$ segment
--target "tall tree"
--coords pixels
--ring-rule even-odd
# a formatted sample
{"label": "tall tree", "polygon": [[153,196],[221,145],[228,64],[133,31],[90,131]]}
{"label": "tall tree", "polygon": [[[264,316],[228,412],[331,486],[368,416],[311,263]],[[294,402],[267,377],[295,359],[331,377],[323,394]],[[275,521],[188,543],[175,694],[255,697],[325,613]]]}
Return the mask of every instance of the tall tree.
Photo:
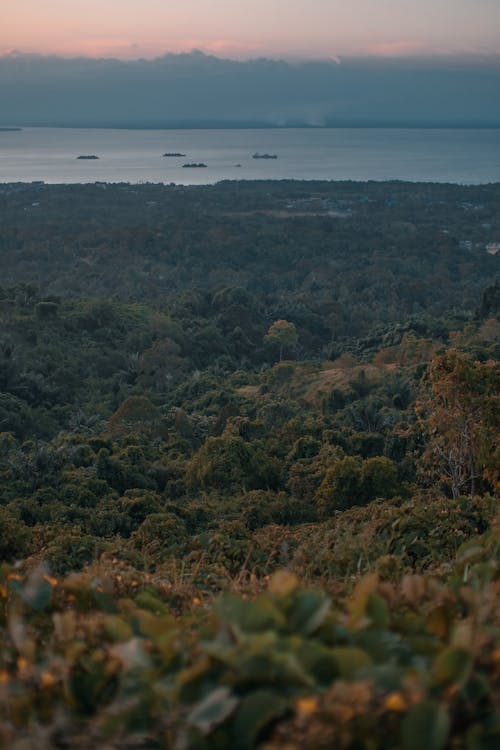
{"label": "tall tree", "polygon": [[265,343],[279,346],[279,359],[281,362],[284,349],[291,349],[296,346],[298,339],[298,335],[296,327],[293,322],[281,319],[273,322],[268,331],[264,339]]}
{"label": "tall tree", "polygon": [[449,487],[454,498],[467,491],[472,495],[478,491],[480,481],[485,480],[497,491],[500,487],[500,364],[494,361],[480,362],[456,349],[450,349],[445,354],[435,357],[429,368],[426,394],[417,405],[417,412],[426,443],[426,449],[422,458],[422,466],[432,477],[438,477]]}

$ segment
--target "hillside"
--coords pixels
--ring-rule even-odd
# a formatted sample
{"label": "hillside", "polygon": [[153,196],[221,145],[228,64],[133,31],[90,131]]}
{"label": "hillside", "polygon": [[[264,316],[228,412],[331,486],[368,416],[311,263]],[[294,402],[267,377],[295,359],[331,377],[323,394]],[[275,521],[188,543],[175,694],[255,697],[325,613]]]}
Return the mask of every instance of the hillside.
{"label": "hillside", "polygon": [[500,187],[392,183],[239,183],[202,187],[143,185],[0,185],[2,279],[0,289],[0,748],[92,748],[277,750],[343,748],[489,750],[499,742],[500,661],[498,492],[500,485],[500,328],[499,255],[490,251],[500,239]]}

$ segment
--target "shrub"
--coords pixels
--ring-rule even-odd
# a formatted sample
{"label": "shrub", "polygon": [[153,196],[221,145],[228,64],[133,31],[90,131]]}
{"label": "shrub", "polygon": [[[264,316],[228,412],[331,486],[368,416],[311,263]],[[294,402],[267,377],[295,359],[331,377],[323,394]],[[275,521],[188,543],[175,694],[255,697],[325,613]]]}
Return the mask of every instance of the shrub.
{"label": "shrub", "polygon": [[315,496],[315,502],[320,513],[324,516],[331,515],[334,511],[346,509],[354,505],[361,504],[364,500],[363,489],[361,479],[361,461],[351,456],[346,456],[337,461],[332,468],[328,469],[322,482]]}
{"label": "shrub", "polygon": [[362,487],[362,492],[367,501],[377,498],[389,498],[398,493],[398,474],[396,464],[388,458],[381,456],[377,456],[368,459],[362,463],[360,476]]}
{"label": "shrub", "polygon": [[24,523],[9,512],[6,508],[0,507],[0,562],[5,561],[11,561],[17,558],[25,557],[28,553],[28,547],[31,536],[31,531]]}

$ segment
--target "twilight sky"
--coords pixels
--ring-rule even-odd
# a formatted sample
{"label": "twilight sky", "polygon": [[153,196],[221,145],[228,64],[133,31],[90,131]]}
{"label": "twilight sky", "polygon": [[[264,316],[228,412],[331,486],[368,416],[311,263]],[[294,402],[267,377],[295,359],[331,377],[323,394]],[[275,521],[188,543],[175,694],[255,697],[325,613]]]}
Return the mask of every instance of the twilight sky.
{"label": "twilight sky", "polygon": [[166,52],[188,51],[195,48],[230,58],[249,58],[261,55],[312,58],[352,54],[400,55],[430,53],[500,53],[500,0],[0,0],[0,54],[15,50],[68,55],[111,56],[121,58],[155,57]]}

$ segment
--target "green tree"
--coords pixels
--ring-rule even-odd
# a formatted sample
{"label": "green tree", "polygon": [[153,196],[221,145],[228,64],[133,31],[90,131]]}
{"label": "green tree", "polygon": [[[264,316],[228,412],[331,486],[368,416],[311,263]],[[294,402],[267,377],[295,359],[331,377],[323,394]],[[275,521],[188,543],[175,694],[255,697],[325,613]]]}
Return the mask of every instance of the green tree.
{"label": "green tree", "polygon": [[391,460],[383,456],[375,456],[364,461],[361,470],[360,477],[364,496],[368,502],[376,498],[389,498],[394,496],[397,491],[398,481],[397,468],[395,463]]}
{"label": "green tree", "polygon": [[279,347],[279,360],[282,361],[283,351],[286,350],[291,350],[296,346],[298,339],[298,335],[296,327],[294,323],[281,319],[280,319],[273,322],[264,338],[264,343]]}
{"label": "green tree", "polygon": [[14,516],[6,509],[2,507],[0,510],[0,562],[9,561],[19,557],[24,557],[28,555],[28,547],[31,536],[31,530],[19,519]]}
{"label": "green tree", "polygon": [[315,495],[315,502],[319,511],[323,516],[327,516],[338,510],[344,510],[354,505],[362,504],[364,499],[361,478],[361,461],[353,456],[345,456],[337,461],[334,466],[328,469],[322,482]]}
{"label": "green tree", "polygon": [[494,361],[480,362],[456,349],[450,349],[446,353],[435,358],[429,367],[426,393],[416,407],[426,446],[421,463],[422,470],[433,478],[438,478],[449,488],[454,499],[468,490],[472,496],[477,491],[480,480],[487,480],[495,490],[499,490],[500,456],[500,364]]}
{"label": "green tree", "polygon": [[121,436],[133,433],[134,434],[152,435],[157,434],[160,428],[161,419],[161,415],[159,411],[147,397],[134,395],[128,397],[111,417],[109,421],[109,432],[114,436]]}
{"label": "green tree", "polygon": [[240,487],[247,489],[275,489],[279,484],[279,466],[277,460],[266,452],[257,440],[254,444],[245,442],[240,436],[224,435],[220,437],[209,437],[187,467],[187,481],[190,485],[207,490],[211,489],[222,490]]}
{"label": "green tree", "polygon": [[131,546],[149,555],[156,556],[166,554],[170,551],[178,549],[182,545],[186,538],[186,531],[184,522],[173,513],[165,512],[159,512],[148,515],[136,531],[131,535]]}

